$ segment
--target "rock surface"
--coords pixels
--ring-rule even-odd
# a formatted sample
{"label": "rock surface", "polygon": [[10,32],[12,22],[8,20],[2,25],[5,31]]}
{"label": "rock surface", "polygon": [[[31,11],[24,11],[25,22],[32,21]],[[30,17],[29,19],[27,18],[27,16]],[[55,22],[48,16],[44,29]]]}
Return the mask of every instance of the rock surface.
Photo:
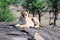
{"label": "rock surface", "polygon": [[[60,26],[59,28],[58,26],[53,28],[48,28],[51,26],[47,27],[43,27],[39,29],[37,28],[23,28],[25,29],[19,28],[15,28],[12,26],[3,26],[5,27],[1,26],[2,23],[3,25],[2,21],[0,25],[0,40],[28,40],[28,38],[32,38],[35,34],[36,33],[37,33],[41,36],[40,39],[41,37],[45,40],[60,40],[60,28],[59,30]],[[9,22],[9,24],[10,24],[10,23]],[[5,23],[5,25],[6,25],[6,24]]]}

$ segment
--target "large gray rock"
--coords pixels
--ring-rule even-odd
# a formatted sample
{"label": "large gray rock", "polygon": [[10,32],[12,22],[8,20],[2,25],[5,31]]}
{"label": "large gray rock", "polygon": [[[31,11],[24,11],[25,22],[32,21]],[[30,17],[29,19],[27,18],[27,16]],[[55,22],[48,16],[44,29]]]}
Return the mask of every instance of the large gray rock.
{"label": "large gray rock", "polygon": [[1,33],[0,34],[0,40],[13,40],[15,39],[10,39],[12,38],[8,36]]}

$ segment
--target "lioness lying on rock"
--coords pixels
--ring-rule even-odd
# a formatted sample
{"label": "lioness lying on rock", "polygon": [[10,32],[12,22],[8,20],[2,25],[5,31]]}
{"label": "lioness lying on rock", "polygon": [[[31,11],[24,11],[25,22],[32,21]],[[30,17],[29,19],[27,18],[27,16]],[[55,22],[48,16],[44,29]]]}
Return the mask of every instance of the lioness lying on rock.
{"label": "lioness lying on rock", "polygon": [[20,23],[19,23],[14,26],[18,27],[22,27],[27,28],[33,27],[37,28],[38,27],[42,27],[42,26],[36,18],[37,17],[32,17],[31,19],[28,15],[28,12],[24,11],[21,13],[20,21],[19,19]]}

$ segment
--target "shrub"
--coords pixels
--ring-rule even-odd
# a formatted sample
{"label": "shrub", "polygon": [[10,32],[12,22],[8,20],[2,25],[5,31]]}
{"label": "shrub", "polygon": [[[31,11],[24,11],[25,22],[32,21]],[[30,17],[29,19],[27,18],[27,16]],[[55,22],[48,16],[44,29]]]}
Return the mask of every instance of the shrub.
{"label": "shrub", "polygon": [[12,2],[12,0],[0,0],[0,22],[8,22],[6,21],[10,22],[8,21],[14,21],[16,19],[13,15],[9,9],[9,4],[13,3]]}

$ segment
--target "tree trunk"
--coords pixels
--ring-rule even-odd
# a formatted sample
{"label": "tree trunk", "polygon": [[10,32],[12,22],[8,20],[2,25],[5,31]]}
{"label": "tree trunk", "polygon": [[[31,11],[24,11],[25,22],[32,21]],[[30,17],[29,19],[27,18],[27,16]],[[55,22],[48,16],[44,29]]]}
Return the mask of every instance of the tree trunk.
{"label": "tree trunk", "polygon": [[54,27],[56,25],[56,21],[57,19],[56,14],[55,12],[54,23]]}
{"label": "tree trunk", "polygon": [[41,11],[38,10],[39,20],[40,24],[41,22]]}
{"label": "tree trunk", "polygon": [[54,16],[55,14],[54,19],[54,27],[56,24],[57,16],[58,14],[56,10],[58,9],[55,9]]}
{"label": "tree trunk", "polygon": [[34,16],[34,10],[32,13],[34,18],[35,14]]}
{"label": "tree trunk", "polygon": [[58,1],[56,0],[53,2],[53,3],[54,15],[54,25],[55,27],[56,23],[58,12],[58,7],[57,9],[58,3],[57,5]]}
{"label": "tree trunk", "polygon": [[49,26],[51,23],[51,12],[49,10],[49,18],[50,16],[49,22]]}

